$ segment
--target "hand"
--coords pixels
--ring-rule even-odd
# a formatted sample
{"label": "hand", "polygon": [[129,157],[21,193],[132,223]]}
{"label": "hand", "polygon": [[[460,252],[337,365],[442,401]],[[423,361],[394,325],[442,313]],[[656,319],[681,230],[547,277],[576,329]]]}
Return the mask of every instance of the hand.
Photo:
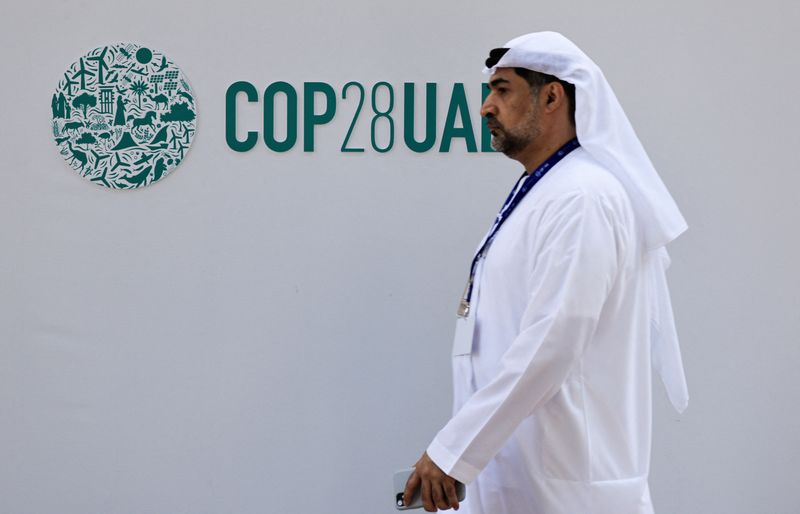
{"label": "hand", "polygon": [[455,484],[455,479],[447,475],[428,457],[426,452],[414,466],[415,470],[408,479],[403,497],[410,502],[417,488],[421,487],[421,496],[424,509],[428,512],[434,512],[438,510],[447,510],[451,508],[458,510],[459,506]]}

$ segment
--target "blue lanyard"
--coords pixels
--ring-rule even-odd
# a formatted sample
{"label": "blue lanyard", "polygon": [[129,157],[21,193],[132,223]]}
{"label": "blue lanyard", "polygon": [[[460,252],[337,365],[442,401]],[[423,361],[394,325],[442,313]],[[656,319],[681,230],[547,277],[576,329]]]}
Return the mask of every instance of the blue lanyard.
{"label": "blue lanyard", "polygon": [[[459,306],[458,313],[459,317],[466,317],[469,312],[469,303],[472,295],[474,278],[478,262],[485,255],[493,240],[500,228],[521,201],[543,176],[568,154],[580,146],[577,138],[573,138],[556,151],[533,172],[529,174],[523,173],[506,199],[491,228],[484,242],[477,252],[471,263],[469,280]],[[521,187],[518,185],[524,180]]]}

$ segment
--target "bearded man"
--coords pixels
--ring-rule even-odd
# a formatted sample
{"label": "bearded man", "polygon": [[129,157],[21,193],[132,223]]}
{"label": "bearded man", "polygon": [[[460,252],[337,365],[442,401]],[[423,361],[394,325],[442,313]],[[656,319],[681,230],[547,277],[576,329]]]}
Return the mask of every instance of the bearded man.
{"label": "bearded man", "polygon": [[[492,147],[524,165],[524,172],[474,256],[467,286],[459,308],[453,355],[455,414],[430,443],[407,483],[404,499],[420,490],[425,511],[463,507],[472,514],[653,514],[648,484],[651,436],[651,365],[660,373],[672,403],[680,412],[687,406],[688,396],[665,276],[669,260],[664,247],[686,229],[686,223],[653,166],[601,71],[578,47],[558,33],[546,32],[524,35],[491,52],[486,63],[490,92],[480,111],[492,133]],[[466,499],[459,506],[454,481],[468,484]]]}

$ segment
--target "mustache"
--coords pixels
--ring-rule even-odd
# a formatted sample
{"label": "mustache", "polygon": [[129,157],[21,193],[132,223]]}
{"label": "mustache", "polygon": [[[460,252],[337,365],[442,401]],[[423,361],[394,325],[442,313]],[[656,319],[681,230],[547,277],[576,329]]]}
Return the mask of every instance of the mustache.
{"label": "mustache", "polygon": [[495,117],[491,115],[489,115],[485,117],[487,127],[490,129],[503,129],[503,125],[498,121],[497,121]]}

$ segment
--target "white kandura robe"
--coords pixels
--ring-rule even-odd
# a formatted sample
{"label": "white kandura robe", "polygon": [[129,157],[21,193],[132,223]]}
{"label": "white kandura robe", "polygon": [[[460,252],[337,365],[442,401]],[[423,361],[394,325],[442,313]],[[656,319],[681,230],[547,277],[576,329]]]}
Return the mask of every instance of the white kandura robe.
{"label": "white kandura robe", "polygon": [[581,147],[566,156],[530,191],[500,229],[478,269],[472,311],[477,318],[472,353],[453,357],[455,400],[454,415],[426,450],[431,458],[444,472],[469,485],[462,511],[471,514],[642,514],[653,513],[648,486],[651,438],[651,378],[650,313],[653,291],[643,265],[643,252],[631,202],[622,184]]}

